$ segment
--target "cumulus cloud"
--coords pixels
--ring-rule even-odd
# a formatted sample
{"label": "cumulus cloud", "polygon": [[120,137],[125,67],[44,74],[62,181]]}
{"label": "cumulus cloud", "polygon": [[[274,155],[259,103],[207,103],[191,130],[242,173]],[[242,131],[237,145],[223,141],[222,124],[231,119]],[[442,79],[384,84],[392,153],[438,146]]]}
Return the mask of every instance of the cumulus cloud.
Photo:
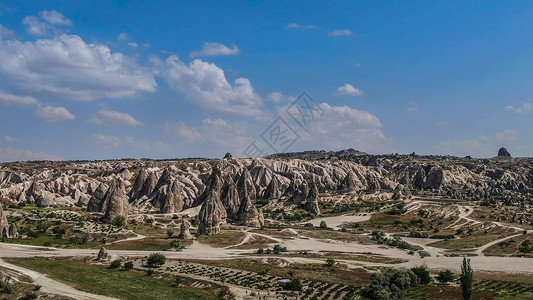
{"label": "cumulus cloud", "polygon": [[50,11],[44,10],[39,13],[41,17],[49,23],[53,25],[62,26],[71,26],[73,25],[72,21],[67,18],[61,13],[55,10]]}
{"label": "cumulus cloud", "polygon": [[328,36],[351,36],[353,34],[352,31],[351,31],[347,29],[342,29],[344,30],[337,30],[330,32],[328,32]]}
{"label": "cumulus cloud", "polygon": [[89,120],[89,123],[97,125],[114,126],[141,126],[145,124],[137,120],[132,116],[126,113],[121,113],[116,111],[108,110],[102,110],[98,112],[98,115],[93,119]]}
{"label": "cumulus cloud", "polygon": [[118,41],[119,40],[128,40],[129,38],[128,34],[123,32],[121,33],[117,36]]}
{"label": "cumulus cloud", "polygon": [[204,110],[210,113],[218,115],[253,116],[257,117],[263,114],[261,110],[262,100],[255,92],[250,82],[247,78],[237,78],[232,85],[227,80],[225,76],[224,71],[215,64],[196,59],[187,65],[182,62],[177,56],[173,55],[164,60],[152,56],[151,60],[154,67],[154,72],[164,78],[172,88],[185,94],[187,98]]}
{"label": "cumulus cloud", "polygon": [[26,30],[29,34],[39,36],[43,36],[48,34],[50,29],[52,28],[49,24],[40,21],[37,17],[33,16],[28,16],[23,19],[23,24],[27,25],[26,26]]}
{"label": "cumulus cloud", "polygon": [[0,23],[0,40],[9,38],[13,38],[15,36],[13,31],[10,30],[6,28],[2,25]]}
{"label": "cumulus cloud", "polygon": [[56,155],[52,155],[44,153],[35,153],[30,150],[20,149],[15,149],[10,147],[6,148],[0,148],[0,162],[28,161],[33,160],[62,160],[61,156]]}
{"label": "cumulus cloud", "polygon": [[518,114],[523,114],[528,113],[533,111],[533,105],[530,103],[524,103],[521,107],[507,106],[506,109],[507,111],[514,112]]}
{"label": "cumulus cloud", "polygon": [[36,112],[36,115],[38,119],[44,122],[56,122],[68,120],[74,120],[75,116],[64,107],[44,106],[39,106]]}
{"label": "cumulus cloud", "polygon": [[108,136],[100,134],[94,134],[91,139],[98,147],[103,148],[114,148],[119,147],[122,145],[122,141],[120,138],[113,136]]}
{"label": "cumulus cloud", "polygon": [[316,119],[310,123],[309,134],[302,134],[302,140],[315,147],[320,146],[326,149],[337,149],[354,148],[366,151],[383,152],[389,150],[385,136],[382,130],[382,125],[378,117],[368,112],[362,111],[345,106],[332,106],[326,103],[321,103],[320,107],[324,112],[323,116]]}
{"label": "cumulus cloud", "polygon": [[496,133],[495,136],[498,141],[510,141],[517,140],[518,138],[518,133],[514,130],[508,130],[510,129],[506,130],[505,131]]}
{"label": "cumulus cloud", "polygon": [[356,88],[350,84],[346,83],[345,85],[338,87],[335,94],[341,96],[343,95],[358,96],[363,94],[363,91],[357,88]]}
{"label": "cumulus cloud", "polygon": [[235,55],[239,55],[240,51],[236,45],[232,45],[231,48],[223,44],[215,42],[204,42],[201,50],[191,52],[190,56],[193,58],[204,56],[220,56]]}
{"label": "cumulus cloud", "polygon": [[292,102],[297,99],[293,96],[287,96],[280,92],[271,92],[267,97],[267,98],[269,101],[277,104],[289,102]]}
{"label": "cumulus cloud", "polygon": [[0,105],[7,106],[21,106],[32,105],[37,104],[37,100],[35,98],[26,96],[19,96],[7,94],[0,91]]}
{"label": "cumulus cloud", "polygon": [[317,27],[313,25],[303,25],[295,23],[292,23],[287,25],[287,28],[292,29],[312,29]]}
{"label": "cumulus cloud", "polygon": [[413,102],[414,101],[409,101],[409,103],[408,112],[412,112],[419,111],[419,107],[418,107],[417,103]]}
{"label": "cumulus cloud", "polygon": [[51,39],[41,39],[30,42],[24,42],[16,40],[0,41],[0,88],[13,94],[57,99],[88,101],[101,98],[113,98],[136,97],[146,92],[154,92],[157,85],[151,72],[138,65],[133,59],[121,53],[112,53],[107,46],[99,44],[86,44],[79,36],[62,34]]}
{"label": "cumulus cloud", "polygon": [[204,119],[199,127],[189,127],[182,121],[174,123],[167,123],[164,130],[172,137],[185,146],[200,146],[201,149],[209,149],[210,154],[214,151],[222,153],[229,151],[236,152],[243,151],[247,145],[252,139],[249,133],[249,126],[247,123],[235,122],[230,122],[220,119]]}

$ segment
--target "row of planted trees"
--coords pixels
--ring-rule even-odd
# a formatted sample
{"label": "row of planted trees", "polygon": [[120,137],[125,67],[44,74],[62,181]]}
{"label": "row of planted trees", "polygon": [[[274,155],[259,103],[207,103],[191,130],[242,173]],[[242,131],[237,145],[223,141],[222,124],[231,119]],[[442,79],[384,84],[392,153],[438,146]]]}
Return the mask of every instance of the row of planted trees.
{"label": "row of planted trees", "polygon": [[[380,273],[373,274],[369,289],[364,293],[366,297],[376,300],[391,300],[402,299],[405,290],[422,285],[431,283],[431,276],[426,266],[421,266],[406,270],[388,269]],[[463,299],[470,300],[472,296],[473,286],[473,271],[470,265],[470,259],[465,257],[462,262],[461,273],[459,280],[462,291]],[[446,283],[454,280],[455,276],[452,271],[447,270],[439,273],[437,279],[442,283]]]}

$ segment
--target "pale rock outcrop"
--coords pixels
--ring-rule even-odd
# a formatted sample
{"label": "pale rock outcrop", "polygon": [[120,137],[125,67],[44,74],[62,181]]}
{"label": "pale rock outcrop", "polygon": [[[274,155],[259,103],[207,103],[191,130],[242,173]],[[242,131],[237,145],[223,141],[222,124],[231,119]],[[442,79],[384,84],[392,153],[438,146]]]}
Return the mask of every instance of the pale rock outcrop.
{"label": "pale rock outcrop", "polygon": [[149,175],[147,171],[144,169],[142,169],[137,176],[131,190],[130,189],[129,196],[130,198],[135,199],[139,198],[138,195],[140,192],[145,182]]}
{"label": "pale rock outcrop", "polygon": [[255,185],[253,181],[250,173],[248,169],[245,167],[242,172],[240,177],[237,183],[237,187],[239,195],[239,197],[241,201],[246,198],[245,197],[245,193],[246,194],[251,197],[256,197],[257,194],[256,191]]}
{"label": "pale rock outcrop", "polygon": [[97,255],[97,260],[105,260],[109,259],[109,255],[108,252],[105,247],[102,247],[99,251]]}
{"label": "pale rock outcrop", "polygon": [[2,233],[4,229],[4,228],[8,228],[9,225],[8,222],[6,214],[3,209],[1,202],[0,205],[0,233]]}
{"label": "pale rock outcrop", "polygon": [[311,187],[310,191],[304,203],[303,204],[303,208],[308,212],[314,215],[319,215],[320,213],[320,209],[318,203],[318,189],[317,185],[313,183]]}
{"label": "pale rock outcrop", "polygon": [[187,219],[183,218],[182,221],[180,228],[180,233],[178,237],[180,239],[193,239],[193,237],[191,233],[190,232],[190,228],[191,224],[190,223]]}
{"label": "pale rock outcrop", "polygon": [[106,211],[105,212],[103,219],[104,222],[110,222],[118,216],[122,216],[127,218],[128,214],[128,199],[123,190],[119,188],[118,182],[113,181],[108,190],[104,199],[104,203],[102,207],[102,212]]}
{"label": "pale rock outcrop", "polygon": [[228,218],[233,218],[237,213],[239,209],[241,201],[240,202],[238,191],[236,185],[230,176],[226,181],[222,189],[221,196],[221,200],[227,213]]}
{"label": "pale rock outcrop", "polygon": [[9,225],[8,234],[9,238],[18,238],[19,236],[17,228],[15,224],[13,223]]}
{"label": "pale rock outcrop", "polygon": [[[264,223],[264,218],[260,218],[260,214],[257,208],[253,204],[248,194],[245,191],[244,198],[242,200],[237,216],[237,224],[252,227],[261,227]],[[263,219],[263,222],[260,220]]]}
{"label": "pale rock outcrop", "polygon": [[105,183],[100,183],[96,190],[93,194],[91,198],[89,200],[87,206],[87,212],[102,212],[101,208],[103,207],[103,204],[107,189],[106,188],[104,184]]}
{"label": "pale rock outcrop", "polygon": [[219,164],[212,166],[212,171],[207,181],[206,180],[205,188],[201,195],[195,200],[192,206],[197,206],[202,204],[207,200],[208,195],[213,194],[217,194],[220,199],[220,194],[222,190],[223,184],[222,174]]}
{"label": "pale rock outcrop", "polygon": [[220,199],[220,194],[213,191],[208,194],[204,203],[203,203],[199,213],[197,217],[198,229],[198,234],[209,235],[216,234],[220,233],[220,225],[226,222],[227,214],[225,209]]}
{"label": "pale rock outcrop", "polygon": [[273,176],[271,181],[269,183],[263,194],[263,198],[264,200],[275,199],[281,198],[283,194],[281,190],[281,183],[277,176]]}
{"label": "pale rock outcrop", "polygon": [[163,213],[176,213],[182,211],[184,203],[182,190],[177,180],[172,182],[173,183],[163,185],[158,189],[157,194],[152,203],[155,207],[159,207],[159,210]]}

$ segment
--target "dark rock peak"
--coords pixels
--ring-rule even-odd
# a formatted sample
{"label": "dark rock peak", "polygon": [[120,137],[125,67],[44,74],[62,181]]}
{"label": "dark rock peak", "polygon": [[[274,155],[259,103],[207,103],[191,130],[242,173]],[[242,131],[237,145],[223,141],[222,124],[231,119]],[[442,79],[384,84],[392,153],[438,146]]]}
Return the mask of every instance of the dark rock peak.
{"label": "dark rock peak", "polygon": [[232,158],[233,156],[232,157],[231,153],[227,152],[223,158],[223,159]]}
{"label": "dark rock peak", "polygon": [[503,147],[499,149],[498,153],[498,157],[511,157],[511,155],[506,148]]}

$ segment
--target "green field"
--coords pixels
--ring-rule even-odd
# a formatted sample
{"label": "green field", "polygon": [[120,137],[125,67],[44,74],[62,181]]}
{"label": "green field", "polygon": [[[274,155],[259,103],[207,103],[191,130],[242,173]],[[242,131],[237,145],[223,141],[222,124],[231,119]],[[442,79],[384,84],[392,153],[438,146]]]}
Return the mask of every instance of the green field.
{"label": "green field", "polygon": [[156,275],[148,276],[141,272],[135,271],[123,271],[116,269],[109,269],[105,266],[92,264],[81,260],[59,259],[50,259],[37,257],[26,259],[12,259],[6,260],[11,263],[46,274],[51,278],[67,284],[83,291],[91,293],[124,299],[218,299],[215,293],[221,288],[215,286],[209,289],[204,290],[188,287],[187,284],[193,282],[183,277],[181,280],[183,286],[177,287],[173,285],[174,276],[164,277],[155,279]]}

